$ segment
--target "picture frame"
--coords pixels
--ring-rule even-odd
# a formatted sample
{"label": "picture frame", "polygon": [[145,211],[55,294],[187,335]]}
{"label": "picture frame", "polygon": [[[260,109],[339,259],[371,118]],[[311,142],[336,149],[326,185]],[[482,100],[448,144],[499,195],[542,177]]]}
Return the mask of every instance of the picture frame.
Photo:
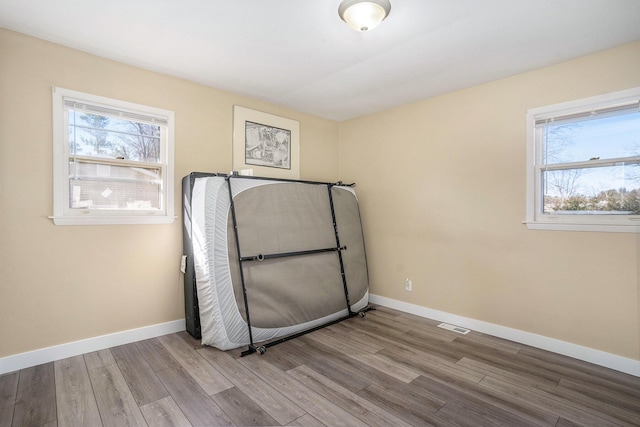
{"label": "picture frame", "polygon": [[234,105],[233,116],[233,138],[232,165],[233,171],[243,175],[250,175],[289,179],[300,179],[299,160],[300,146],[298,121],[236,105]]}

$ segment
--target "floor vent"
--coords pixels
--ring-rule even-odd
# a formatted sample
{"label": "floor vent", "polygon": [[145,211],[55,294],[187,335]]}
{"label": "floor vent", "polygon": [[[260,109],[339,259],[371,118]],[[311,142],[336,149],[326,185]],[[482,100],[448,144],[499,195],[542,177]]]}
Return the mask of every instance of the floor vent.
{"label": "floor vent", "polygon": [[468,329],[452,325],[446,323],[442,323],[438,325],[438,327],[466,335],[471,331]]}

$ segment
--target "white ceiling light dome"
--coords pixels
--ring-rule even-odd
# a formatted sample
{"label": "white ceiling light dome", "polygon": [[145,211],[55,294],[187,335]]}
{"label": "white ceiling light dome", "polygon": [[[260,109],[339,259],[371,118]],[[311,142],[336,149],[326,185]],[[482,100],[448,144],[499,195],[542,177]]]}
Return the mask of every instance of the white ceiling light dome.
{"label": "white ceiling light dome", "polygon": [[389,0],[343,0],[339,7],[338,11],[340,18],[348,24],[354,30],[363,32],[372,30],[386,18],[390,12],[391,6]]}

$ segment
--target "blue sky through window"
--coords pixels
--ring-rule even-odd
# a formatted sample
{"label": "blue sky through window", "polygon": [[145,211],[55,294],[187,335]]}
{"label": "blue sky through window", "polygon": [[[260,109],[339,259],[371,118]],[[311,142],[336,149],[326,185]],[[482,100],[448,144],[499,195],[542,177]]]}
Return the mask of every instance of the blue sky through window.
{"label": "blue sky through window", "polygon": [[[595,159],[601,160],[640,156],[640,112],[633,113],[546,126],[545,157],[547,164],[553,164],[575,162],[585,162]],[[587,196],[591,196],[605,190],[626,188],[628,191],[640,188],[640,165],[636,164],[629,165],[621,163],[604,167],[582,169],[577,175],[575,189],[577,193]],[[552,196],[558,196],[552,188],[547,188],[546,194]]]}

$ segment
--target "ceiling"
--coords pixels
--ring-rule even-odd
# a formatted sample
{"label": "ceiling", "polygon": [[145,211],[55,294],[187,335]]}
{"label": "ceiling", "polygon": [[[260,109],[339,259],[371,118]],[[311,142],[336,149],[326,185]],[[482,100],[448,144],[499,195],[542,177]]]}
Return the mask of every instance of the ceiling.
{"label": "ceiling", "polygon": [[640,0],[393,0],[390,16],[375,29],[366,33],[355,32],[339,19],[337,12],[339,0],[0,0],[0,26],[125,63],[240,94],[332,120],[342,121],[433,96],[524,72],[623,44],[640,40]]}

